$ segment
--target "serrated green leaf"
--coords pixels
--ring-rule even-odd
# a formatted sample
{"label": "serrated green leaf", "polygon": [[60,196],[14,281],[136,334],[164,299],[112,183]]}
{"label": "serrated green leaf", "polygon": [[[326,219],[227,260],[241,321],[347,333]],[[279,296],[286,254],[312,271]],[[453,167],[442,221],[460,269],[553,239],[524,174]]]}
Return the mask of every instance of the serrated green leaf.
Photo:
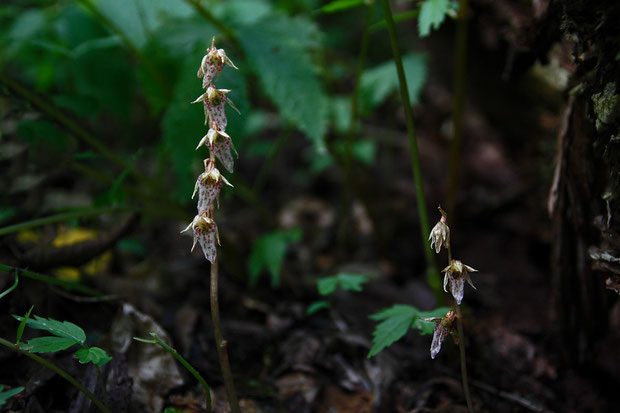
{"label": "serrated green leaf", "polygon": [[325,149],[323,138],[326,132],[328,116],[327,110],[328,100],[316,75],[313,62],[307,48],[318,44],[318,29],[313,23],[300,17],[292,18],[278,14],[271,14],[257,22],[238,28],[238,38],[246,53],[252,70],[256,73],[263,91],[278,108],[283,117],[298,127],[313,143],[320,151]]}
{"label": "serrated green leaf", "polygon": [[16,395],[24,390],[24,387],[17,387],[6,391],[2,391],[4,387],[4,386],[0,385],[0,406],[4,405],[8,399]]}
{"label": "serrated green leaf", "polygon": [[380,311],[369,318],[376,320],[384,320],[377,325],[373,333],[373,345],[367,357],[372,357],[404,336],[408,331],[419,311],[414,307],[406,305],[394,305],[393,307]]}
{"label": "serrated green leaf", "polygon": [[[86,339],[85,331],[73,323],[66,321],[62,322],[49,318],[49,319],[35,315],[34,314],[34,319],[30,318],[26,320],[26,325],[31,328],[36,329],[43,330],[51,333],[58,337],[70,339],[83,344]],[[23,321],[24,317],[13,315],[13,317],[19,321]]]}
{"label": "serrated green leaf", "polygon": [[362,286],[367,280],[367,276],[359,274],[341,273],[337,275],[338,282],[340,286],[343,290],[354,291],[358,291],[356,292],[362,291]]}
{"label": "serrated green leaf", "polygon": [[431,28],[437,30],[444,20],[446,15],[450,9],[450,0],[425,0],[421,6],[418,21],[418,27],[419,35],[422,37],[429,36]]}
{"label": "serrated green leaf", "polygon": [[51,336],[46,336],[44,337],[39,337],[28,340],[27,343],[21,345],[20,347],[25,350],[35,353],[40,353],[57,352],[68,348],[79,343],[77,340],[65,337]]}
{"label": "serrated green leaf", "polygon": [[[396,68],[392,60],[390,60],[365,71],[362,75],[361,82],[361,103],[365,106],[367,110],[383,102],[391,93],[395,93],[399,88],[399,83]],[[417,103],[425,81],[427,72],[426,55],[422,53],[412,53],[403,57],[403,66],[405,73],[409,95],[413,103]]]}
{"label": "serrated green leaf", "polygon": [[34,305],[30,307],[30,308],[25,316],[21,321],[18,327],[16,337],[16,344],[19,344],[25,328],[27,320],[29,320],[32,311],[34,307]]}
{"label": "serrated green leaf", "polygon": [[329,303],[326,301],[315,301],[309,305],[306,311],[306,315],[311,315],[317,312],[322,309],[327,308],[329,307]]}
{"label": "serrated green leaf", "polygon": [[75,356],[81,364],[85,364],[91,362],[96,365],[101,367],[113,359],[102,349],[98,347],[91,347],[89,348],[82,348],[76,351]]}
{"label": "serrated green leaf", "polygon": [[248,264],[248,269],[250,277],[250,285],[255,286],[262,271],[267,270],[271,276],[271,284],[273,288],[279,287],[281,267],[285,257],[289,243],[300,241],[302,234],[301,229],[294,229],[286,231],[274,231],[263,236],[254,243]]}

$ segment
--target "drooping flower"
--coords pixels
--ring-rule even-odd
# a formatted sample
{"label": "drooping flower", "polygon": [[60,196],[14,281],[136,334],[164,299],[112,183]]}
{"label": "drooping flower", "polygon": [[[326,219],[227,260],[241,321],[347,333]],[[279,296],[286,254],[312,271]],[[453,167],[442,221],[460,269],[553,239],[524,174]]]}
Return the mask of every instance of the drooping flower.
{"label": "drooping flower", "polygon": [[218,89],[211,85],[209,85],[205,93],[204,93],[191,103],[203,102],[205,113],[205,125],[209,124],[211,127],[220,131],[225,131],[227,124],[227,120],[225,110],[225,104],[227,103],[234,109],[239,112],[231,100],[226,95],[232,90],[226,89]]}
{"label": "drooping flower", "polygon": [[217,254],[216,243],[219,245],[219,235],[215,221],[205,215],[196,215],[193,220],[182,232],[188,231],[191,227],[194,233],[193,245],[191,250],[193,251],[197,242],[199,243],[206,259],[212,263],[214,262]]}
{"label": "drooping flower", "polygon": [[209,86],[215,77],[215,76],[220,74],[225,64],[236,69],[238,69],[230,59],[226,55],[224,49],[217,49],[215,46],[215,37],[213,37],[211,46],[207,49],[207,53],[203,58],[197,73],[197,78],[203,78],[202,88],[205,89]]}
{"label": "drooping flower", "polygon": [[237,152],[233,145],[231,137],[226,132],[210,129],[207,134],[201,140],[196,149],[198,149],[201,145],[205,144],[215,155],[229,172],[233,173],[234,161],[231,153],[231,149]]}
{"label": "drooping flower", "polygon": [[440,252],[442,245],[446,248],[450,248],[450,230],[447,224],[447,218],[445,212],[439,208],[442,213],[442,216],[435,226],[433,228],[429,236],[429,241],[431,241],[431,248],[434,248],[436,253]]}
{"label": "drooping flower", "polygon": [[198,191],[198,201],[197,205],[198,215],[206,214],[217,199],[223,183],[232,186],[215,166],[215,163],[210,159],[205,159],[205,171],[197,179],[192,197],[192,200]]}
{"label": "drooping flower", "polygon": [[463,298],[465,281],[466,281],[475,289],[476,289],[469,275],[470,272],[477,272],[477,270],[464,264],[458,260],[452,259],[450,265],[441,271],[445,273],[444,280],[444,291],[447,291],[447,286],[450,285],[450,292],[459,306]]}
{"label": "drooping flower", "polygon": [[449,310],[445,317],[441,317],[426,319],[424,320],[430,321],[434,321],[435,325],[432,343],[430,348],[431,358],[434,359],[440,351],[444,339],[448,336],[452,329],[452,325],[454,320],[456,316],[456,312],[453,310]]}

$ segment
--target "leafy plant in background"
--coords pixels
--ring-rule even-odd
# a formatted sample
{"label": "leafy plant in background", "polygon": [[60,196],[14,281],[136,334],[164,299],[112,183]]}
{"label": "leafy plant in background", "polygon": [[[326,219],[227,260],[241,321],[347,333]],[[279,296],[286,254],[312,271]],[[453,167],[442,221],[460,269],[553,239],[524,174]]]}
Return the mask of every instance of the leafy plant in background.
{"label": "leafy plant in background", "polygon": [[[69,382],[87,397],[102,413],[111,413],[107,405],[107,395],[101,374],[100,367],[108,363],[112,359],[102,348],[86,345],[86,334],[79,326],[67,321],[62,322],[49,318],[45,318],[34,315],[34,319],[30,318],[33,306],[24,317],[13,315],[14,318],[20,321],[17,331],[15,344],[0,337],[0,344],[24,355],[30,358],[59,375]],[[76,345],[82,346],[73,355],[82,364],[93,363],[97,371],[100,387],[105,403],[101,401],[73,377],[52,363],[40,357],[34,353],[53,353],[65,350]],[[53,336],[44,336],[31,339],[24,343],[20,342],[26,326],[51,333]]]}
{"label": "leafy plant in background", "polygon": [[[317,280],[317,288],[319,295],[326,297],[331,295],[338,289],[345,291],[350,291],[361,292],[363,288],[363,284],[368,281],[368,276],[360,274],[344,273],[340,273],[336,275],[325,277]],[[324,300],[320,300],[312,303],[308,306],[306,313],[309,315],[313,314],[322,309],[329,307],[329,302]]]}
{"label": "leafy plant in background", "polygon": [[8,390],[4,390],[4,385],[0,385],[0,406],[4,405],[8,399],[18,394],[24,390],[24,387],[18,387]]}
{"label": "leafy plant in background", "polygon": [[280,283],[280,277],[282,265],[290,243],[301,241],[302,233],[300,229],[292,229],[284,231],[274,231],[264,235],[254,242],[248,263],[249,278],[250,286],[256,286],[260,276],[263,271],[267,270],[271,278],[271,288],[278,288]]}

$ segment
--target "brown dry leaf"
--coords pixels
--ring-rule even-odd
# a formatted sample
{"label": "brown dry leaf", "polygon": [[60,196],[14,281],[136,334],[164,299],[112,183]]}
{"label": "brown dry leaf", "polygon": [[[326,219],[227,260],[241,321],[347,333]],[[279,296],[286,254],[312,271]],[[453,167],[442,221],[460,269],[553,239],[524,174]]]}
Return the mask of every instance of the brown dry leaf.
{"label": "brown dry leaf", "polygon": [[371,413],[373,410],[374,394],[370,392],[349,393],[341,390],[335,386],[330,386],[326,389],[320,413]]}

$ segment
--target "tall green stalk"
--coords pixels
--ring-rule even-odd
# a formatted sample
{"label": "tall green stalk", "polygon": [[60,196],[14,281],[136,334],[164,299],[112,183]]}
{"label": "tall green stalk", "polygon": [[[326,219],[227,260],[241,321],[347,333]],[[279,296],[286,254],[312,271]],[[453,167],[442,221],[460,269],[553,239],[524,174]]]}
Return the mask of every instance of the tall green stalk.
{"label": "tall green stalk", "polygon": [[463,124],[467,52],[467,32],[468,4],[467,0],[459,0],[459,12],[457,22],[457,30],[455,40],[456,52],[454,76],[454,95],[453,118],[453,135],[450,146],[449,161],[448,187],[447,192],[447,212],[449,216],[453,217],[453,222],[455,216],[454,212],[459,181],[459,174],[461,162],[461,147]]}
{"label": "tall green stalk", "polygon": [[[422,239],[422,245],[426,244],[430,229],[422,179],[417,142],[411,105],[399,47],[396,35],[394,22],[389,0],[382,0],[387,27],[393,54],[394,62],[396,66],[399,82],[402,103],[404,109],[409,140],[410,155],[413,178],[416,190],[417,203],[420,225],[420,232]],[[424,248],[427,267],[427,281],[434,293],[439,304],[443,302],[443,297],[439,272],[438,272],[432,250],[428,248]]]}

